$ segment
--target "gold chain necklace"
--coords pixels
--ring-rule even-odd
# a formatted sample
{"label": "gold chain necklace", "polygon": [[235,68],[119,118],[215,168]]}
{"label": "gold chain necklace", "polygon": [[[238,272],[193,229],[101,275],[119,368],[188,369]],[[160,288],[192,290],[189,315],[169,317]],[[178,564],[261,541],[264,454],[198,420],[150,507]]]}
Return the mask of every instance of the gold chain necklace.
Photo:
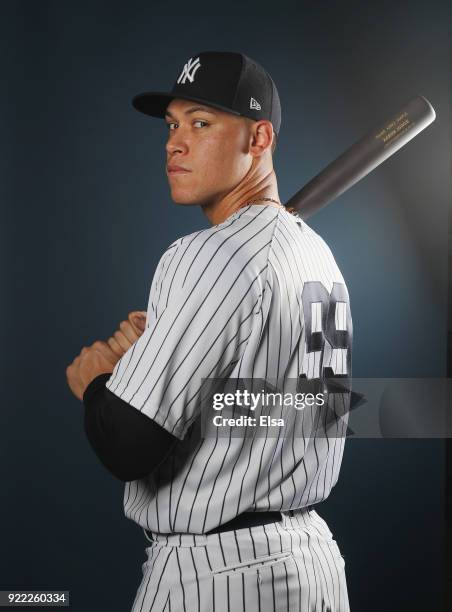
{"label": "gold chain necklace", "polygon": [[[268,197],[261,197],[256,199],[258,200],[256,201],[270,201],[280,205],[282,204],[278,201],[272,198]],[[255,202],[254,200],[249,203],[251,203]]]}

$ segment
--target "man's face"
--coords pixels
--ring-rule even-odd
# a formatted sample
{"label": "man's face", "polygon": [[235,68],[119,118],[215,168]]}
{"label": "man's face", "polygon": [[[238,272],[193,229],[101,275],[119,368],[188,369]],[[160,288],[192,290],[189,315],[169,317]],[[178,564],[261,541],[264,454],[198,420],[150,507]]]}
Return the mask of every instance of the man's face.
{"label": "man's face", "polygon": [[[176,98],[171,101],[166,110],[165,121],[168,127],[168,138],[166,146],[167,156],[167,173],[173,201],[182,204],[210,204],[220,200],[238,185],[250,168],[251,160],[247,147],[250,135],[249,125],[244,118],[199,103]],[[188,172],[170,172],[169,168],[174,165],[186,168]]]}

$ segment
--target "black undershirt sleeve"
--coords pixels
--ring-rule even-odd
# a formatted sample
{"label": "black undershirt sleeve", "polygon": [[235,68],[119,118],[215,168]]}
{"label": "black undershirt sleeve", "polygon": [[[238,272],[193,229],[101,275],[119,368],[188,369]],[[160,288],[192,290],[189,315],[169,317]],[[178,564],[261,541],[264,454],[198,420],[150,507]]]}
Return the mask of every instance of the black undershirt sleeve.
{"label": "black undershirt sleeve", "polygon": [[179,439],[167,431],[140,411],[127,403],[106,388],[105,384],[111,376],[111,372],[99,375],[90,382],[83,395],[83,402],[85,407],[84,418],[84,429],[91,446],[102,464],[117,478],[124,482],[131,481],[147,476],[164,460],[170,455],[172,449]]}

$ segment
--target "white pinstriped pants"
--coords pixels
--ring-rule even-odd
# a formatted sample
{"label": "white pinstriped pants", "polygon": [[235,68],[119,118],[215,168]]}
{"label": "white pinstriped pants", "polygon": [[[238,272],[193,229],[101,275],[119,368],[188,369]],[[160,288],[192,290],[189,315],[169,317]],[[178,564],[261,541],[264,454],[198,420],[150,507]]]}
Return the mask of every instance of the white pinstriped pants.
{"label": "white pinstriped pants", "polygon": [[349,607],[344,560],[328,526],[315,510],[294,510],[294,517],[284,512],[282,521],[209,535],[189,534],[152,534],[149,547],[145,549],[148,559],[142,566],[142,577],[131,612],[345,612],[349,612]]}

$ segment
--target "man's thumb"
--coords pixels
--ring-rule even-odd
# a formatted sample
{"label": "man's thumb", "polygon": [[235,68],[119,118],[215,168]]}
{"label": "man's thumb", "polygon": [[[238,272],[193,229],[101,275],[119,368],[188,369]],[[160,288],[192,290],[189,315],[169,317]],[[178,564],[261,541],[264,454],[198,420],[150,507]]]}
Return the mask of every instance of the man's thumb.
{"label": "man's thumb", "polygon": [[146,314],[145,312],[143,313],[137,313],[132,316],[133,323],[139,330],[144,332],[146,323]]}

